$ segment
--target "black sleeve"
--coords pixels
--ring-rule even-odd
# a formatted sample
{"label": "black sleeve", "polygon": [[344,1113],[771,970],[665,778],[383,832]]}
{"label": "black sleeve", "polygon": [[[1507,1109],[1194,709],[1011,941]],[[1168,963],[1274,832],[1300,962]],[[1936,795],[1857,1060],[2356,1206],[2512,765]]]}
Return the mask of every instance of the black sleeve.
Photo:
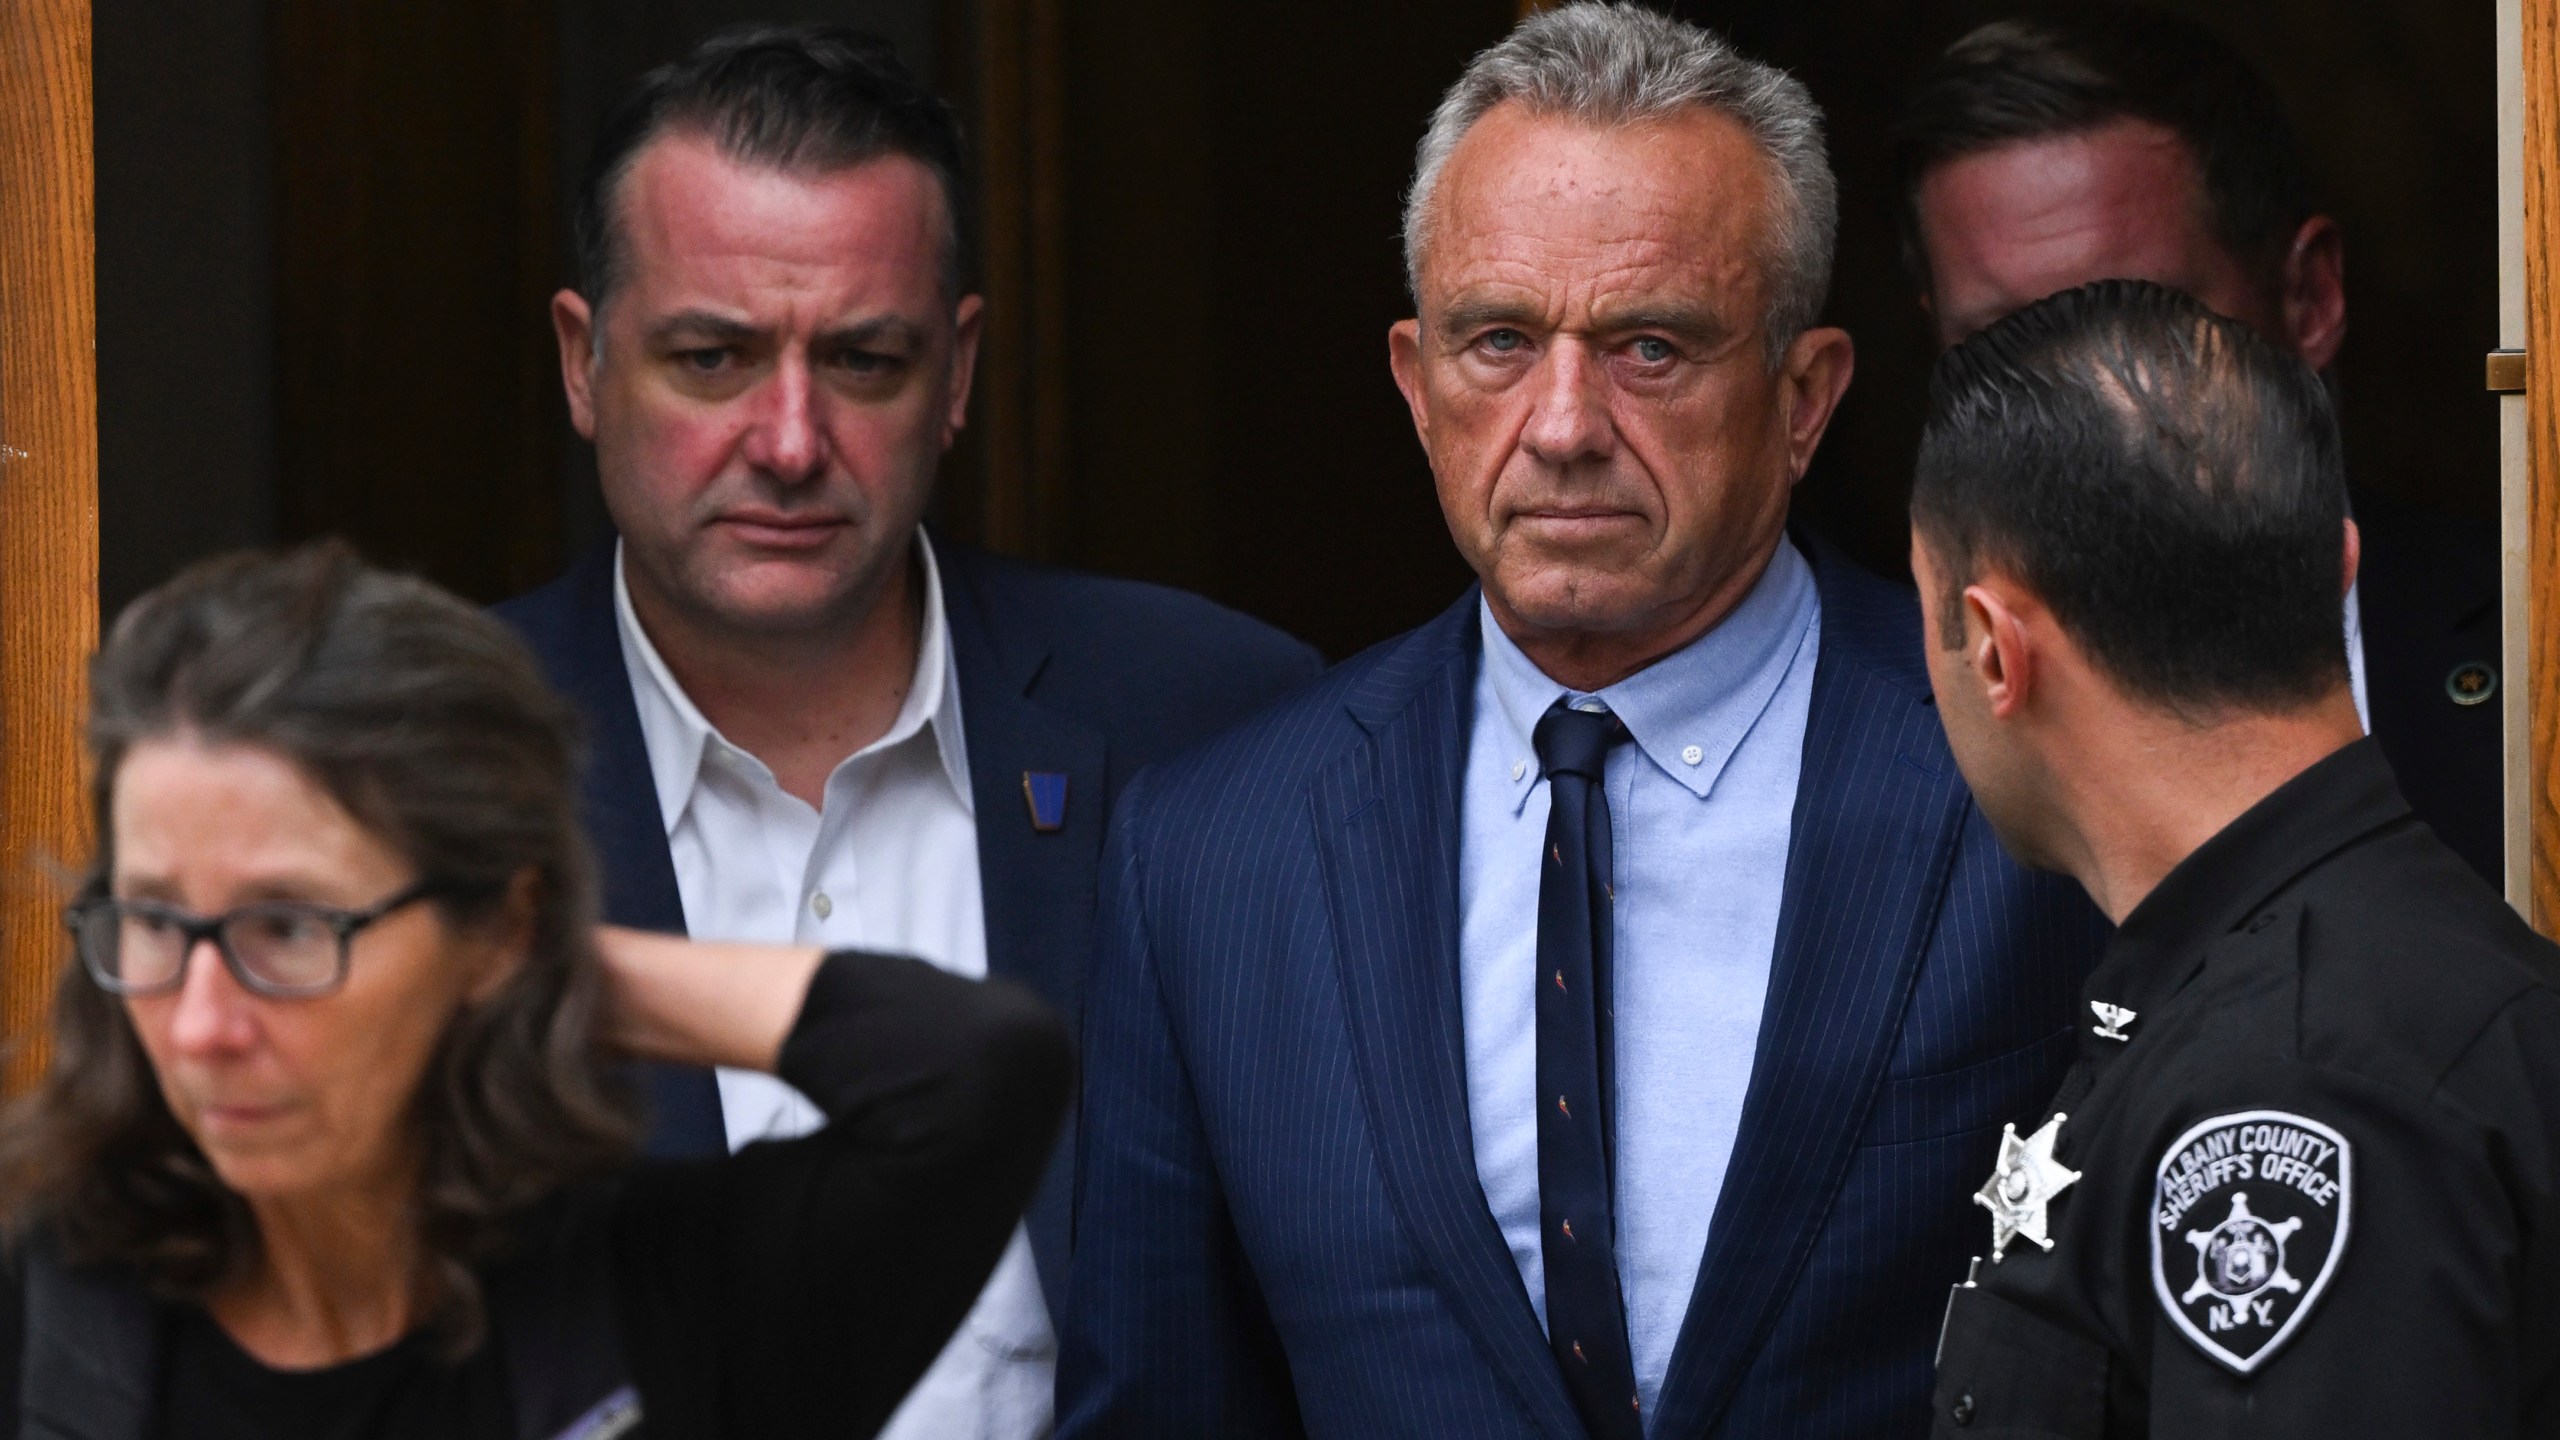
{"label": "black sleeve", "polygon": [[911,959],[839,953],[823,962],[782,1051],[778,1072],[826,1111],[828,1126],[805,1139],[754,1145],[726,1159],[640,1167],[629,1182],[615,1229],[614,1259],[625,1348],[654,1435],[740,1437],[871,1434],[888,1416],[966,1313],[1007,1242],[1049,1154],[1071,1084],[1072,1046],[1065,1026],[1027,991],[1004,982],[968,982]]}
{"label": "black sleeve", "polygon": [[2335,1122],[2355,1146],[2352,1225],[2333,1280],[2303,1314],[2295,1333],[2253,1373],[2242,1377],[2211,1361],[2172,1326],[2162,1302],[2152,1302],[2151,1433],[2204,1439],[2263,1435],[2280,1415],[2282,1433],[2336,1438],[2426,1436],[2460,1440],[2551,1433],[2556,1305],[2560,1305],[2553,1140],[2560,1135],[2560,999],[2537,989],[2493,1019],[2429,1097],[2376,1086],[2340,1071],[2306,1071],[2300,1091],[2279,1103]]}
{"label": "black sleeve", "polygon": [[25,1296],[18,1244],[26,1243],[22,1240],[0,1250],[0,1440],[18,1440],[20,1428],[22,1358],[25,1350]]}

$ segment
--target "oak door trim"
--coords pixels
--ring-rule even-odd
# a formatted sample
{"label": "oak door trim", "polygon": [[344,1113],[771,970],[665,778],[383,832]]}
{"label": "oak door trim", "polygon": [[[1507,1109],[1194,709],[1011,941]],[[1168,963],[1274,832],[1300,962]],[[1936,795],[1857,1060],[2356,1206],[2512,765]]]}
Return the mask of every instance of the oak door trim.
{"label": "oak door trim", "polygon": [[0,7],[0,1025],[10,1043],[0,1074],[13,1091],[29,1084],[44,1065],[43,1024],[64,952],[59,916],[65,870],[87,858],[88,833],[80,735],[86,708],[86,663],[98,636],[98,475],[90,6],[83,0],[14,0]]}

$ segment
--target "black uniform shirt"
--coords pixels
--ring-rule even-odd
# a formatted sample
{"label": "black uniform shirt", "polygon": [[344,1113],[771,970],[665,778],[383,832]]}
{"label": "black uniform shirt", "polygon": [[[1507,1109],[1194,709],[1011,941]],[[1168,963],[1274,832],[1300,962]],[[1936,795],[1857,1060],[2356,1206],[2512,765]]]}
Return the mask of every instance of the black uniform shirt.
{"label": "black uniform shirt", "polygon": [[[2079,1057],[2050,1113],[2062,1113],[2052,1162],[2009,1167],[1988,1186],[2028,1228],[1953,1295],[1941,1349],[1934,1434],[1947,1437],[2560,1436],[2560,951],[2530,930],[2410,813],[2372,741],[2332,755],[2265,799],[2179,865],[2128,917],[2089,983]],[[2050,1251],[2032,1239],[2040,1194]]]}

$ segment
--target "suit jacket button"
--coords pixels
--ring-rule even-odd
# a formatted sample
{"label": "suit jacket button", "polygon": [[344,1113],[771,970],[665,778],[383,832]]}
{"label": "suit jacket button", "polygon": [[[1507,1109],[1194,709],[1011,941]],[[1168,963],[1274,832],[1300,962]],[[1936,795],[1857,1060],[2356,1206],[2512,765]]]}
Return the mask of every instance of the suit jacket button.
{"label": "suit jacket button", "polygon": [[2498,688],[2498,674],[2495,667],[2485,662],[2475,661],[2457,665],[2449,674],[2446,681],[2446,694],[2457,705],[2468,707],[2483,704],[2495,696]]}
{"label": "suit jacket button", "polygon": [[1969,1426],[1975,1414],[1975,1401],[1969,1393],[1960,1397],[1950,1409],[1950,1418],[1954,1424],[1960,1427]]}

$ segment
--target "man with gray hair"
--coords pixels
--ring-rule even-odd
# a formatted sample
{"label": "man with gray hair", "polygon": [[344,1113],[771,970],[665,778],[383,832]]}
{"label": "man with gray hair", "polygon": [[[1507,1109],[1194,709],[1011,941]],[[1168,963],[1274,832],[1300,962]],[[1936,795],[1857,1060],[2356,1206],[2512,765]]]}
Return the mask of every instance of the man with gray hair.
{"label": "man with gray hair", "polygon": [[1963,787],[1930,704],[1915,598],[1788,526],[1789,500],[1850,377],[1850,338],[1820,324],[1836,206],[1816,109],[1799,85],[1700,29],[1630,6],[1576,4],[1535,17],[1470,65],[1423,140],[1406,232],[1417,317],[1392,327],[1389,359],[1431,463],[1450,531],[1481,581],[1442,617],[1351,662],[1240,730],[1134,783],[1114,823],[1088,1008],[1076,1247],[1061,1345],[1063,1435],[1649,1436],[1922,1434],[1938,1314],[1980,1220],[1962,1198],[1992,1165],[2001,1129],[2048,1095],[2071,1048],[2069,1006],[2103,927],[2083,899],[2006,861]]}

